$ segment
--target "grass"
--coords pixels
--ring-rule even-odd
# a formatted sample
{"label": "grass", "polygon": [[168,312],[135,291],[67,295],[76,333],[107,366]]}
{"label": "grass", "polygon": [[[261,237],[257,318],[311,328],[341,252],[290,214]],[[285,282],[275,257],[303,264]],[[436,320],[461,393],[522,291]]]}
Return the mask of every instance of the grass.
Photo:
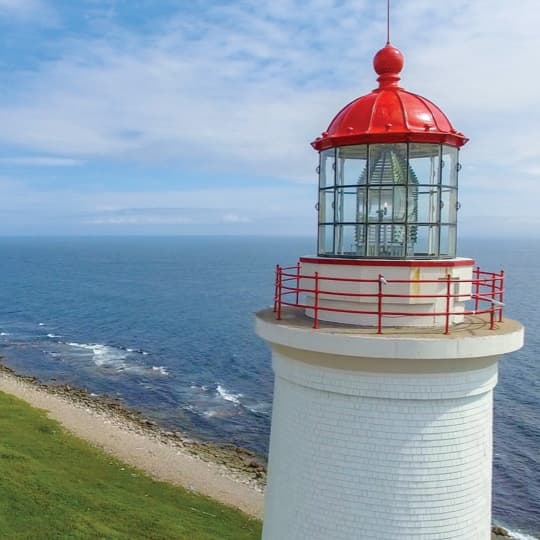
{"label": "grass", "polygon": [[207,498],[168,484],[152,480],[139,471],[122,463],[65,432],[58,423],[47,418],[44,412],[32,408],[24,402],[0,392],[0,539],[122,539],[250,540],[261,539],[261,522]]}

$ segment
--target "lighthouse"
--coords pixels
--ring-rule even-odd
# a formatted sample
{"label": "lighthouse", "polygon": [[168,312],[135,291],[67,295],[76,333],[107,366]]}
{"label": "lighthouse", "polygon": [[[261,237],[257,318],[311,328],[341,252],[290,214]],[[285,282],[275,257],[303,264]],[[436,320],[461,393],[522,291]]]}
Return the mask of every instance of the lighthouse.
{"label": "lighthouse", "polygon": [[318,179],[318,237],[316,254],[301,256],[297,263],[276,267],[274,307],[257,313],[255,330],[271,347],[275,382],[263,532],[263,540],[489,540],[491,517],[493,395],[501,355],[520,349],[523,343],[523,326],[504,317],[504,272],[480,268],[469,258],[457,256],[457,238],[459,151],[468,139],[455,129],[440,108],[427,99],[402,88],[399,83],[404,61],[402,53],[389,43],[373,57],[379,87],[343,107],[312,145],[319,154]]}

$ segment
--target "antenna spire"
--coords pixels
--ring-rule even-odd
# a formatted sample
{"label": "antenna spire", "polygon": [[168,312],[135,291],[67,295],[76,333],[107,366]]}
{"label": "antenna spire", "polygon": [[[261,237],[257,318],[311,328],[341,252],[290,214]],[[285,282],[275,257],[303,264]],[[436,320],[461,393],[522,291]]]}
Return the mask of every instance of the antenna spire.
{"label": "antenna spire", "polygon": [[390,0],[387,0],[387,40],[386,45],[390,44]]}

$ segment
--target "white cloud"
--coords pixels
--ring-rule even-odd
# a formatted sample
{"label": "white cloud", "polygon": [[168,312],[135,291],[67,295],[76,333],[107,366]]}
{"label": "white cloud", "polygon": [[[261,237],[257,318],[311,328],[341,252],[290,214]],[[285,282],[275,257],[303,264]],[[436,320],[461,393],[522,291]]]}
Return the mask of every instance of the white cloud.
{"label": "white cloud", "polygon": [[237,214],[236,214],[229,213],[222,216],[221,221],[224,223],[251,223],[252,219],[245,216],[241,216]]}
{"label": "white cloud", "polygon": [[65,167],[81,165],[85,162],[81,161],[83,160],[70,158],[47,156],[23,156],[19,157],[4,157],[0,158],[0,164],[21,166],[40,167]]}

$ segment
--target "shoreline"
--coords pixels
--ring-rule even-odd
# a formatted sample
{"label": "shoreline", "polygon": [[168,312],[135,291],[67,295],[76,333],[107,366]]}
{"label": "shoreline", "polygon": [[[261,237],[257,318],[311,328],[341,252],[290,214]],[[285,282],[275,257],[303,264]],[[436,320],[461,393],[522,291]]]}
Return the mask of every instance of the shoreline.
{"label": "shoreline", "polygon": [[46,411],[48,416],[56,420],[69,432],[125,462],[142,470],[154,479],[169,482],[236,508],[255,518],[262,519],[263,505],[263,492],[266,475],[264,465],[258,457],[246,450],[232,446],[223,447],[197,441],[178,431],[172,432],[162,429],[154,422],[144,418],[141,414],[125,407],[116,400],[92,395],[84,390],[65,385],[45,385],[35,377],[20,375],[7,366],[0,364],[0,390],[25,401],[32,406]]}
{"label": "shoreline", "polygon": [[[0,390],[25,401],[32,406],[46,411],[48,416],[56,420],[69,432],[127,463],[140,469],[156,480],[169,482],[241,510],[251,517],[262,519],[266,468],[261,459],[250,451],[231,445],[221,446],[196,440],[178,431],[172,432],[161,428],[157,423],[146,418],[140,413],[126,407],[118,400],[103,395],[97,396],[82,389],[63,384],[45,384],[35,377],[20,374],[0,362]],[[491,540],[510,540],[514,538],[507,529],[493,526]]]}

